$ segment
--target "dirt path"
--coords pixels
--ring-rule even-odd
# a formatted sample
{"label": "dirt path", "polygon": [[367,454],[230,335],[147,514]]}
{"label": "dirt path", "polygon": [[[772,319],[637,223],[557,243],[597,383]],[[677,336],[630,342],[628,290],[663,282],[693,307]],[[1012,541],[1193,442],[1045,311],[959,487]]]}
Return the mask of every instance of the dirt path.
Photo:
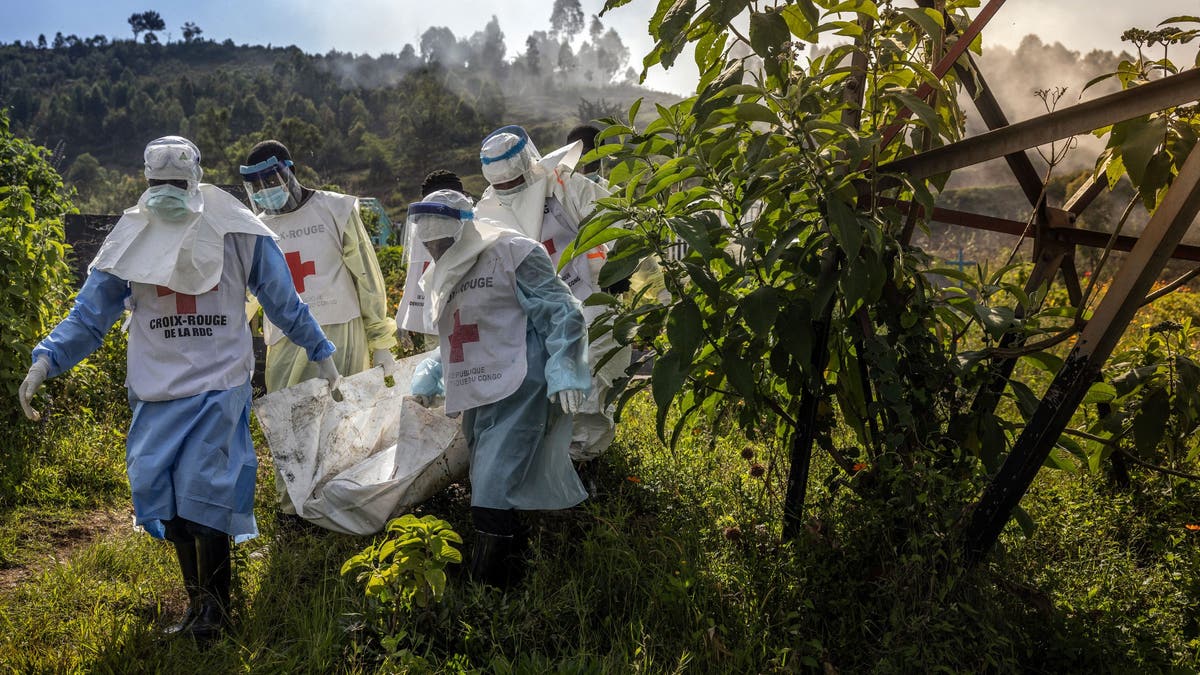
{"label": "dirt path", "polygon": [[132,527],[132,507],[80,512],[74,513],[69,521],[58,518],[47,518],[45,522],[27,525],[31,531],[38,531],[36,541],[30,542],[27,548],[34,552],[29,555],[30,563],[0,570],[0,592],[10,591],[31,577],[54,565],[66,562],[79,550],[99,541],[113,536]]}

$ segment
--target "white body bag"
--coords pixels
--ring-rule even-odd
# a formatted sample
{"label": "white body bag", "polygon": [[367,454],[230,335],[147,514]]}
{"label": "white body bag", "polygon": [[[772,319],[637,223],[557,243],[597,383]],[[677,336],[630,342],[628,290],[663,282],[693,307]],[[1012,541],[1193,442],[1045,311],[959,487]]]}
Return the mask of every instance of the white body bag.
{"label": "white body bag", "polygon": [[368,535],[380,532],[391,518],[406,512],[467,473],[470,458],[459,420],[447,418],[441,409],[426,409],[408,396],[414,369],[429,354],[421,354],[400,360],[393,376],[394,386],[386,387],[379,367],[340,379],[339,388],[343,401],[334,401],[324,379],[312,379],[256,399],[254,410],[282,479],[299,516],[328,529],[346,534]]}

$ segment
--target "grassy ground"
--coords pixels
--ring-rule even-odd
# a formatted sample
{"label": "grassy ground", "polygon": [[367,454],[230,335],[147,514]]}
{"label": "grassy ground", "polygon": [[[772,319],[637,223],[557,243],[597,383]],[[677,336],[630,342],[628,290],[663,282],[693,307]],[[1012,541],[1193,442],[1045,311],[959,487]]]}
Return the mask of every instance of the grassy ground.
{"label": "grassy ground", "polygon": [[[454,567],[444,602],[428,610],[397,609],[404,637],[386,643],[365,617],[361,590],[338,576],[341,564],[370,541],[307,528],[283,530],[272,518],[270,474],[264,462],[258,507],[262,536],[236,549],[235,628],[228,638],[203,651],[187,640],[163,640],[156,632],[181,614],[185,600],[170,547],[128,529],[119,445],[99,421],[71,432],[110,443],[98,456],[80,450],[90,445],[58,436],[30,471],[60,496],[40,504],[34,498],[4,513],[3,561],[14,584],[0,591],[0,669],[9,672],[828,672],[1195,672],[1200,662],[1200,547],[1189,525],[1200,521],[1196,490],[1185,483],[1137,473],[1132,491],[1115,492],[1096,478],[1045,471],[1024,504],[1041,526],[1029,539],[1012,527],[989,563],[970,575],[957,573],[941,559],[946,529],[932,525],[909,540],[891,534],[879,510],[822,480],[831,470],[818,459],[813,475],[810,527],[799,543],[778,543],[779,504],[785,465],[769,448],[696,434],[672,453],[656,442],[649,403],[637,402],[602,466],[603,496],[577,509],[535,518],[528,574],[522,585],[506,594],[473,585]],[[458,485],[423,508],[469,535],[467,492]],[[70,534],[83,524],[97,531]]]}

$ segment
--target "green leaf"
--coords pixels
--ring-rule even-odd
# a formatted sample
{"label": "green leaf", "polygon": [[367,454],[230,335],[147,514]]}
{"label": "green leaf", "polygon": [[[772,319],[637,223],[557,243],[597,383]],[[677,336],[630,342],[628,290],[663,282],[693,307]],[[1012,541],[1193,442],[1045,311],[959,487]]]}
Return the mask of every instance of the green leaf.
{"label": "green leaf", "polygon": [[1037,527],[1036,524],[1026,511],[1019,505],[1013,508],[1013,516],[1020,527],[1023,533],[1026,538],[1031,538],[1036,531]]}
{"label": "green leaf", "polygon": [[678,352],[674,350],[670,350],[657,358],[656,357],[651,376],[651,385],[652,393],[657,409],[657,431],[659,438],[665,440],[664,433],[664,425],[667,413],[675,396],[679,391],[683,384],[686,371],[690,364],[684,364]]}
{"label": "green leaf", "polygon": [[622,227],[610,227],[596,232],[584,232],[580,234],[587,237],[586,241],[574,240],[563,250],[558,267],[560,272],[573,259],[583,252],[589,251],[599,245],[625,237],[635,236],[632,232]]}
{"label": "green leaf", "polygon": [[773,11],[758,12],[752,11],[750,16],[749,33],[749,38],[752,49],[760,56],[765,59],[772,58],[781,51],[783,45],[788,42],[791,35],[788,24],[780,13]]}
{"label": "green leaf", "polygon": [[779,312],[778,291],[770,286],[762,286],[751,293],[741,301],[740,305],[747,324],[756,335],[765,335],[771,331]]}
{"label": "green leaf", "polygon": [[439,597],[444,593],[447,578],[445,572],[441,569],[429,569],[424,572],[425,580],[433,591],[434,597]]}
{"label": "green leaf", "polygon": [[976,305],[973,311],[984,327],[994,338],[999,338],[1008,330],[1016,326],[1016,320],[1013,310],[1008,307],[989,307],[981,305]]}
{"label": "green leaf", "polygon": [[695,11],[696,0],[662,0],[659,5],[660,10],[665,5],[669,5],[658,24],[657,38],[663,42],[670,42],[676,39],[691,19]]}
{"label": "green leaf", "polygon": [[673,230],[707,261],[719,256],[709,242],[709,233],[722,226],[716,214],[710,211],[706,211],[701,213],[686,217],[677,219],[672,222]]}
{"label": "green leaf", "polygon": [[908,92],[902,91],[895,91],[892,95],[900,101],[902,105],[912,111],[922,123],[926,127],[936,133],[940,132],[942,126],[941,119],[937,113],[932,107],[923,100]]}
{"label": "green leaf", "polygon": [[1029,387],[1022,382],[1015,380],[1010,380],[1008,384],[1012,390],[1015,397],[1018,409],[1025,421],[1029,420],[1040,405],[1040,400],[1032,391]]}
{"label": "green leaf", "polygon": [[858,221],[858,216],[849,206],[839,199],[831,198],[826,202],[828,214],[828,223],[830,230],[847,260],[855,260],[858,256],[863,242],[862,229]]}
{"label": "green leaf", "polygon": [[1200,23],[1200,16],[1192,15],[1181,15],[1179,16],[1174,16],[1162,21],[1156,25],[1161,26],[1174,23]]}
{"label": "green leaf", "polygon": [[666,322],[667,336],[673,351],[679,353],[681,358],[690,361],[697,348],[703,339],[702,320],[700,311],[696,304],[689,298],[684,297],[670,311]]}
{"label": "green leaf", "polygon": [[896,10],[902,13],[921,28],[928,37],[935,38],[941,35],[944,31],[941,13],[932,9],[910,8],[897,7]]}
{"label": "green leaf", "polygon": [[1117,391],[1118,397],[1124,397],[1157,378],[1160,369],[1157,364],[1154,364],[1135,368],[1118,375],[1112,379],[1112,383]]}
{"label": "green leaf", "polygon": [[1160,389],[1154,391],[1144,399],[1133,420],[1133,433],[1136,447],[1139,454],[1144,457],[1150,457],[1164,437],[1170,412],[1170,401],[1165,391]]}
{"label": "green leaf", "polygon": [[1089,404],[1108,403],[1115,399],[1117,395],[1116,388],[1112,385],[1101,381],[1093,384],[1086,393],[1082,403]]}
{"label": "green leaf", "polygon": [[723,373],[730,384],[744,399],[755,399],[755,383],[753,367],[734,351],[728,349],[723,351],[721,357]]}
{"label": "green leaf", "polygon": [[592,293],[582,304],[586,307],[595,306],[612,306],[617,304],[617,299],[613,296],[607,293],[601,292]]}
{"label": "green leaf", "polygon": [[[642,103],[645,97],[638,97],[631,105],[628,114],[628,120],[630,127],[634,127],[636,122],[636,118]],[[602,140],[602,137],[598,137],[597,141]]]}
{"label": "green leaf", "polygon": [[619,240],[610,253],[600,273],[599,282],[603,288],[621,280],[628,278],[651,250],[645,240],[639,237],[628,237]]}
{"label": "green leaf", "polygon": [[1036,352],[1023,355],[1022,358],[1027,359],[1031,364],[1039,369],[1052,375],[1056,374],[1061,370],[1063,363],[1062,359],[1048,352]]}
{"label": "green leaf", "polygon": [[735,117],[741,121],[750,122],[763,122],[774,125],[779,125],[779,117],[769,108],[759,103],[747,102],[738,105],[735,111]]}
{"label": "green leaf", "polygon": [[1142,186],[1147,165],[1163,143],[1167,128],[1167,119],[1164,115],[1152,119],[1140,118],[1125,121],[1115,126],[1124,127],[1124,139],[1120,146],[1121,158],[1133,184],[1138,187]]}

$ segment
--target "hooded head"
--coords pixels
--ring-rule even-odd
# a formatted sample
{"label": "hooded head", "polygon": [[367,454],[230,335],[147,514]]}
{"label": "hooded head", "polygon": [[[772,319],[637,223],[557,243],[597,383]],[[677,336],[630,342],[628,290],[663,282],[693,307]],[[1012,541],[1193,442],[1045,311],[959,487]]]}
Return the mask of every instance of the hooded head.
{"label": "hooded head", "polygon": [[456,190],[442,189],[433,192],[425,196],[422,201],[409,204],[407,226],[415,240],[420,242],[428,250],[436,262],[462,235],[465,222],[473,219],[473,206],[469,198]]}
{"label": "hooded head", "polygon": [[536,168],[541,157],[526,131],[521,126],[511,125],[498,129],[485,138],[481,146],[480,156],[483,175],[498,195],[503,196],[518,193],[534,181]]}
{"label": "hooded head", "polygon": [[[596,137],[600,131],[597,128],[589,124],[583,124],[574,128],[568,133],[567,142],[572,143],[578,141],[582,142],[581,154],[587,154],[596,148]],[[585,165],[584,166],[581,173],[586,176],[591,176],[598,173],[601,167],[601,160],[596,160]]]}
{"label": "hooded head", "polygon": [[204,174],[200,164],[202,155],[196,145],[189,140],[180,136],[166,136],[151,141],[144,150],[145,178],[152,180],[186,180],[190,187],[198,184]]}
{"label": "hooded head", "polygon": [[200,165],[201,154],[197,146],[188,139],[178,136],[166,136],[151,141],[144,150],[144,174],[150,186],[143,195],[143,201],[147,210],[160,220],[170,223],[182,222],[199,210],[202,202],[200,198],[199,183],[204,173]]}

